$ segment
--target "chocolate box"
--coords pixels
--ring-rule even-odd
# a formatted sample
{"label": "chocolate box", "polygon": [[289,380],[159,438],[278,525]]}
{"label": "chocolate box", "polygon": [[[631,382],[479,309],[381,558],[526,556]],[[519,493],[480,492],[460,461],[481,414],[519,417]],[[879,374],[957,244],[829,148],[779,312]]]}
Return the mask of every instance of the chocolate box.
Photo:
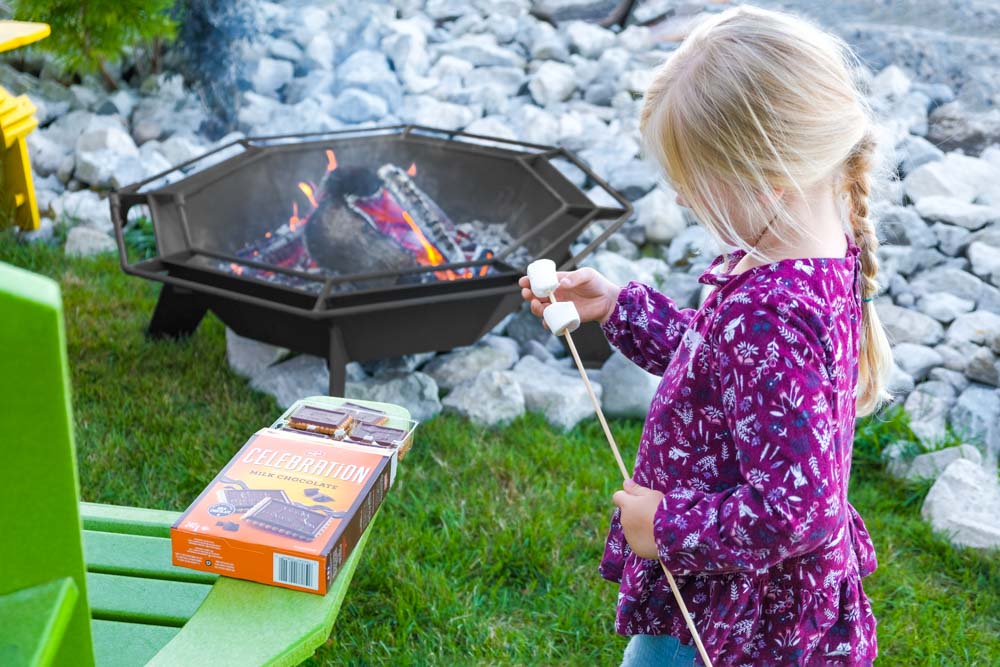
{"label": "chocolate box", "polygon": [[312,434],[265,428],[253,435],[171,528],[172,558],[174,565],[324,595],[390,489],[396,450],[317,437]]}

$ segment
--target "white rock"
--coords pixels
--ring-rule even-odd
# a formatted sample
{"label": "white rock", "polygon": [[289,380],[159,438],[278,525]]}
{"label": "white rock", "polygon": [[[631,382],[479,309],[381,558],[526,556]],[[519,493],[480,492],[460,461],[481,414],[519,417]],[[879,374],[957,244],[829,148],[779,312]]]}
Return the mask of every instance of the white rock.
{"label": "white rock", "polygon": [[381,40],[381,48],[391,60],[397,72],[407,72],[418,75],[422,75],[426,73],[430,65],[427,49],[427,32],[433,27],[416,18],[391,21],[387,27],[391,32]]}
{"label": "white rock", "polygon": [[924,380],[931,369],[942,364],[943,359],[940,353],[929,347],[910,343],[900,343],[893,348],[894,358],[901,368],[918,382]]}
{"label": "white rock", "polygon": [[956,225],[972,231],[979,229],[986,225],[1000,221],[1000,208],[996,207],[973,204],[949,196],[926,196],[917,201],[916,208],[918,212],[923,218],[933,221],[941,221]]}
{"label": "white rock", "polygon": [[226,340],[227,360],[230,367],[237,374],[249,379],[269,366],[275,363],[287,353],[286,349],[241,336],[226,327]]}
{"label": "white rock", "polygon": [[488,116],[476,120],[466,126],[465,131],[472,134],[476,134],[514,140],[517,138],[514,132],[506,123],[502,117],[496,116]]}
{"label": "white rock", "polygon": [[406,121],[415,124],[448,129],[462,129],[476,119],[477,115],[476,111],[465,106],[439,101],[432,97],[424,95],[407,97],[399,112],[401,117]]}
{"label": "white rock", "polygon": [[450,40],[439,47],[441,53],[455,56],[478,66],[501,66],[524,67],[525,63],[524,59],[514,51],[502,47],[497,44],[496,37],[490,34],[477,34],[475,35],[464,35],[457,39]]}
{"label": "white rock", "polygon": [[458,385],[442,402],[445,411],[457,413],[468,418],[474,423],[487,426],[503,425],[524,414],[525,410],[525,399],[515,376],[510,371],[485,371],[469,380]]}
{"label": "white rock", "polygon": [[635,212],[639,222],[646,230],[646,239],[654,243],[670,243],[688,226],[684,219],[684,213],[674,199],[676,195],[665,187],[659,187],[635,203]]}
{"label": "white rock", "polygon": [[[512,371],[524,395],[526,409],[543,413],[550,424],[562,429],[570,429],[583,419],[594,415],[594,410],[585,386],[579,376],[574,377],[554,366],[545,364],[534,357],[529,356],[521,359]],[[592,384],[599,401],[601,396],[601,384]]]}
{"label": "white rock", "polygon": [[911,286],[916,294],[925,294],[929,292],[944,291],[974,302],[978,308],[988,310],[995,313],[1000,313],[1000,290],[987,284],[973,274],[957,268],[947,267],[939,267],[918,274],[911,282]]}
{"label": "white rock", "polygon": [[615,253],[607,251],[599,251],[581,261],[580,266],[593,268],[615,284],[623,287],[629,282],[634,280],[655,287],[659,286],[670,274],[670,269],[663,261],[655,258],[646,258],[636,261],[629,260]]}
{"label": "white rock", "polygon": [[917,308],[925,314],[943,323],[949,323],[962,314],[972,311],[975,306],[974,302],[954,295],[947,292],[930,292],[920,297],[917,302]]}
{"label": "white rock", "polygon": [[318,357],[303,354],[278,364],[272,365],[261,370],[252,377],[250,384],[254,389],[273,396],[281,408],[289,408],[296,400],[313,395],[327,395],[329,390],[329,374],[326,361]]}
{"label": "white rock", "polygon": [[951,410],[950,415],[952,429],[965,440],[982,443],[985,447],[987,461],[995,467],[1000,448],[1000,392],[982,385],[972,384],[961,393]]}
{"label": "white rock", "polygon": [[[207,150],[200,146],[191,139],[187,137],[179,136],[172,136],[159,144],[158,149],[169,165],[176,165],[188,161]],[[146,159],[145,154],[142,159]],[[139,152],[142,153],[141,147]]]}
{"label": "white rock", "polygon": [[76,141],[75,148],[77,152],[107,150],[120,155],[127,155],[138,156],[138,148],[130,135],[123,129],[113,124],[105,125],[91,123],[87,130],[82,133]]}
{"label": "white rock", "polygon": [[721,251],[714,238],[700,225],[692,225],[687,227],[672,241],[666,254],[667,263],[675,267],[700,266],[708,265]]}
{"label": "white rock", "polygon": [[907,396],[913,391],[915,384],[914,378],[901,369],[895,361],[887,381],[887,391],[896,399]]}
{"label": "white rock", "polygon": [[892,342],[897,343],[902,343],[906,342],[927,345],[933,345],[943,338],[943,328],[939,322],[921,313],[880,301],[875,304],[880,318]]}
{"label": "white rock", "polygon": [[410,412],[411,418],[417,421],[427,421],[441,412],[442,407],[438,395],[438,387],[431,377],[421,372],[414,372],[404,376],[347,383],[345,393],[347,397],[357,399],[391,403],[403,406]]}
{"label": "white rock", "polygon": [[562,61],[567,59],[569,55],[568,43],[564,36],[548,23],[536,22],[530,46],[530,53],[533,60],[544,60],[549,59]]}
{"label": "white rock", "polygon": [[1000,365],[997,361],[997,357],[990,350],[985,347],[974,345],[965,345],[962,352],[967,359],[964,374],[971,380],[994,386],[1000,385]]}
{"label": "white rock", "polygon": [[334,101],[330,110],[333,115],[342,121],[353,123],[378,120],[388,113],[388,103],[382,98],[369,92],[355,88],[348,88],[340,93]]}
{"label": "white rock", "polygon": [[46,134],[39,132],[33,132],[27,135],[27,141],[31,165],[35,172],[42,176],[46,176],[56,173],[62,163],[70,153],[66,147],[48,138]]}
{"label": "white rock", "polygon": [[75,192],[66,192],[53,200],[51,208],[57,222],[68,222],[72,224],[83,224],[108,233],[112,228],[109,205],[107,201],[100,198],[98,194],[89,190],[80,190]]}
{"label": "white rock", "polygon": [[929,393],[923,388],[930,383],[923,383],[910,393],[904,404],[904,409],[910,420],[910,427],[916,437],[926,446],[931,447],[944,440],[947,434],[947,418],[951,403],[947,398]]}
{"label": "white rock", "polygon": [[601,368],[601,380],[604,391],[602,398],[602,408],[607,416],[627,418],[631,417],[646,418],[652,400],[662,379],[647,372],[617,352],[614,352]]}
{"label": "white rock", "polygon": [[114,241],[105,233],[86,226],[78,226],[69,230],[65,246],[65,252],[67,256],[76,257],[86,257],[101,253],[115,251],[117,247]]}
{"label": "white rock", "polygon": [[573,49],[585,57],[591,59],[596,59],[606,50],[611,48],[615,43],[616,38],[614,33],[595,24],[582,21],[571,21],[565,25],[565,32]]}
{"label": "white rock", "polygon": [[948,466],[951,462],[961,459],[969,460],[977,465],[982,465],[982,457],[978,449],[970,445],[965,444],[955,447],[951,447],[916,456],[907,467],[904,477],[911,480],[926,479],[936,479]]}
{"label": "white rock", "polygon": [[983,310],[979,310],[958,316],[948,329],[947,336],[949,342],[953,344],[960,343],[988,344],[1000,334],[1000,315]]}
{"label": "white rock", "polygon": [[553,61],[545,61],[532,76],[528,86],[530,92],[534,100],[541,106],[550,106],[568,99],[573,93],[576,87],[576,80],[573,68],[567,65]]}
{"label": "white rock", "polygon": [[935,530],[946,533],[953,544],[982,549],[1000,548],[1000,491],[995,474],[969,460],[961,459],[952,462],[930,489],[922,507],[921,514]]}
{"label": "white rock", "polygon": [[518,358],[517,350],[484,345],[459,349],[431,360],[424,368],[424,372],[431,376],[443,390],[451,390],[461,383],[471,380],[482,372],[494,370],[506,370],[512,367]]}
{"label": "white rock", "polygon": [[399,106],[402,98],[402,88],[396,76],[391,70],[386,56],[378,51],[363,49],[353,52],[337,69],[337,85],[341,91],[350,88],[359,88],[381,97],[388,103],[390,111],[396,110]]}
{"label": "white rock", "polygon": [[873,97],[882,102],[891,102],[901,99],[910,90],[911,78],[899,67],[895,65],[889,65],[873,78],[871,84],[871,93]]}
{"label": "white rock", "polygon": [[251,82],[255,91],[261,94],[274,96],[280,88],[291,81],[294,75],[294,66],[291,62],[265,57],[259,60],[256,68],[251,78]]}
{"label": "white rock", "polygon": [[919,205],[922,199],[929,196],[942,196],[955,198],[970,203],[979,198],[984,199],[983,203],[989,203],[1000,206],[1000,199],[993,201],[1000,186],[1000,169],[985,161],[956,153],[948,153],[943,159],[922,165],[905,178],[904,187],[906,194]]}
{"label": "white rock", "polygon": [[945,254],[953,257],[963,253],[969,242],[972,235],[970,231],[964,228],[940,222],[937,222],[930,226],[937,238],[938,246]]}
{"label": "white rock", "polygon": [[320,32],[313,35],[305,47],[305,54],[310,64],[325,70],[332,70],[335,64],[336,58],[336,49],[333,40],[328,33]]}
{"label": "white rock", "polygon": [[972,269],[975,274],[995,285],[1000,286],[1000,248],[978,241],[970,243],[967,251],[968,257],[972,265]]}

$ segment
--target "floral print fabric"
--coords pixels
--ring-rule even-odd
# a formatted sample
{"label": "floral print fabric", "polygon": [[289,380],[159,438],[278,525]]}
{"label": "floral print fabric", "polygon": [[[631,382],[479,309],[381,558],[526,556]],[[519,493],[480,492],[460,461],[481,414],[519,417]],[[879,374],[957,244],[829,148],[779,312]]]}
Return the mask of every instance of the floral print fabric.
{"label": "floral print fabric", "polygon": [[[666,494],[653,523],[661,561],[674,576],[714,665],[869,665],[876,656],[875,620],[860,581],[876,568],[874,550],[861,518],[846,500],[854,430],[861,305],[858,297],[857,248],[851,242],[845,258],[783,260],[736,274],[711,272],[724,261],[719,256],[699,280],[716,288],[699,310],[678,309],[671,299],[637,282],[624,287],[604,330],[610,342],[635,363],[662,378],[648,415],[635,464],[633,480]],[[603,577],[620,583],[616,627],[620,634],[670,634],[693,643],[658,563],[638,557],[628,548],[615,510],[600,570]],[[743,254],[729,255],[734,264]]]}

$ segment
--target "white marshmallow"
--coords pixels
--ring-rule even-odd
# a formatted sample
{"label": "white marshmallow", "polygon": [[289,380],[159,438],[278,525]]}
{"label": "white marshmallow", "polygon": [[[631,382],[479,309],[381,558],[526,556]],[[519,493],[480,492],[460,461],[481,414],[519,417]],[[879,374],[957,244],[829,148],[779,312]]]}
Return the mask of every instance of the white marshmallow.
{"label": "white marshmallow", "polygon": [[543,312],[543,316],[546,324],[553,334],[559,336],[567,332],[573,332],[580,326],[580,318],[577,310],[574,304],[568,301],[552,303],[548,305]]}
{"label": "white marshmallow", "polygon": [[557,288],[559,283],[556,270],[556,264],[551,259],[539,259],[529,264],[527,268],[527,273],[533,294],[540,299],[547,299]]}

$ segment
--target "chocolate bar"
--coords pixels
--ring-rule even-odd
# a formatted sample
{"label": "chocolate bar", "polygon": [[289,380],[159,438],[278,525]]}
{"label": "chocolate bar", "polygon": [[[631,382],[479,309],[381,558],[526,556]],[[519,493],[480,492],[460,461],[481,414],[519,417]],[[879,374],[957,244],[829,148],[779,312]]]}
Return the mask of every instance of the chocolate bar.
{"label": "chocolate bar", "polygon": [[289,417],[289,425],[296,429],[332,435],[339,430],[348,430],[353,422],[352,416],[346,412],[329,410],[308,406],[303,406]]}
{"label": "chocolate bar", "polygon": [[265,498],[272,498],[284,501],[289,503],[289,498],[283,490],[233,489],[225,489],[222,491],[223,501],[231,505],[239,512],[243,512],[248,510]]}
{"label": "chocolate bar", "polygon": [[404,430],[363,423],[358,423],[351,430],[350,437],[354,442],[372,443],[380,445],[392,445],[402,442],[406,434]]}
{"label": "chocolate bar", "polygon": [[312,541],[324,530],[332,518],[323,513],[303,508],[270,497],[261,500],[242,517],[250,524],[258,528],[284,535],[303,541]]}
{"label": "chocolate bar", "polygon": [[347,402],[338,407],[348,413],[353,417],[355,421],[378,426],[385,424],[389,419],[385,412],[349,402]]}

